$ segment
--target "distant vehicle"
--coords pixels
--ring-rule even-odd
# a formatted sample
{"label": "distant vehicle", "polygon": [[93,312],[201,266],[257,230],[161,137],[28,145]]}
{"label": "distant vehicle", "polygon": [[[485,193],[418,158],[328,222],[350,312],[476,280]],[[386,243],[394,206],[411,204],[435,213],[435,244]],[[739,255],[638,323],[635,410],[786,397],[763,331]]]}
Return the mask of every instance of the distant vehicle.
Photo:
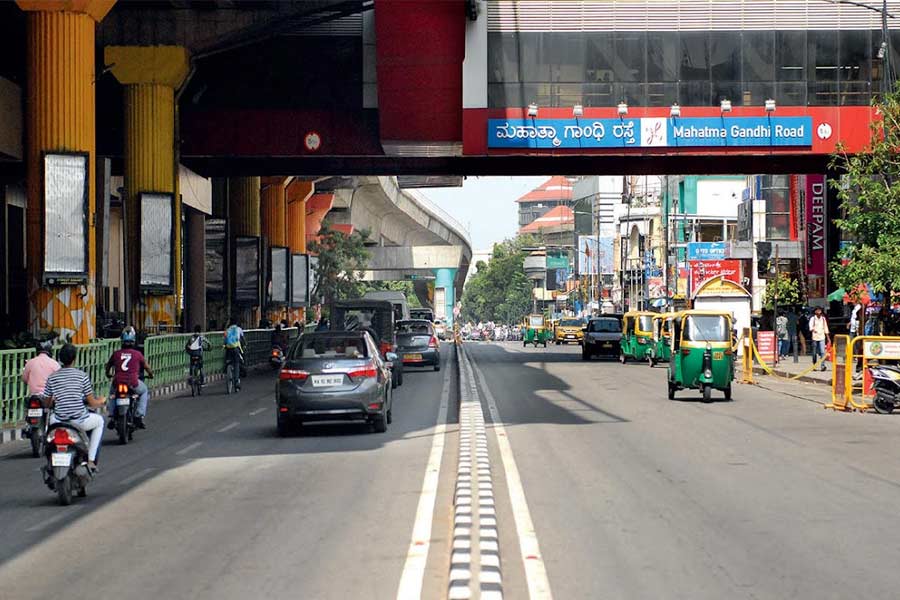
{"label": "distant vehicle", "polygon": [[563,318],[558,321],[555,330],[555,341],[556,345],[574,343],[580,343],[583,338],[582,328],[584,327],[584,323],[581,319],[573,318]]}
{"label": "distant vehicle", "polygon": [[[307,424],[368,423],[379,433],[385,432],[392,419],[391,370],[382,358],[378,347],[368,331],[323,331],[304,334],[291,348],[284,366],[280,371],[276,391],[277,413],[276,420],[278,435],[287,436],[295,426]],[[398,363],[398,357],[392,352],[387,352],[387,358]]]}
{"label": "distant vehicle", "polygon": [[331,331],[369,331],[380,351],[382,359],[389,363],[392,373],[393,387],[400,387],[403,382],[403,370],[401,361],[392,361],[386,357],[390,353],[396,353],[397,347],[394,312],[393,307],[390,302],[386,301],[367,299],[336,301],[332,308],[332,317],[330,323]]}
{"label": "distant vehicle", "polygon": [[391,303],[394,309],[395,321],[408,320],[411,318],[407,299],[404,292],[396,291],[368,291],[362,298],[366,300],[383,300]]}
{"label": "distant vehicle", "polygon": [[437,336],[440,340],[445,340],[447,337],[447,326],[445,320],[441,319],[436,319],[434,322],[434,329]]}
{"label": "distant vehicle", "polygon": [[433,323],[435,319],[433,310],[429,308],[411,308],[409,312],[410,312],[410,319],[415,320],[426,320]]}
{"label": "distant vehicle", "polygon": [[405,366],[426,366],[433,367],[434,371],[440,371],[440,346],[439,341],[435,334],[433,324],[426,320],[410,320],[398,322],[397,327],[397,353]]}
{"label": "distant vehicle", "polygon": [[582,359],[589,360],[594,356],[618,357],[622,338],[622,328],[621,321],[614,317],[598,317],[590,319],[587,325],[583,330]]}

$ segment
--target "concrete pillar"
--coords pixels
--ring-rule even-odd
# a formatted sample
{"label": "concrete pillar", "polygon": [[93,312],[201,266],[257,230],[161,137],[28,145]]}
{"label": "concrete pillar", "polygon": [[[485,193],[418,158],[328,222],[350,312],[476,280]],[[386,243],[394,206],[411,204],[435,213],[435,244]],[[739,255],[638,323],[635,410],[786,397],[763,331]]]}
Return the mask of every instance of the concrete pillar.
{"label": "concrete pillar", "polygon": [[[96,333],[96,291],[95,168],[95,26],[111,8],[116,0],[71,0],[52,3],[38,0],[17,0],[18,6],[27,13],[26,103],[26,168],[27,202],[26,258],[29,328],[33,332],[52,330],[71,338],[75,343],[87,343]],[[54,151],[87,153],[88,209],[86,251],[88,258],[88,274],[85,285],[45,286],[42,280],[45,252],[43,235],[45,219],[42,178],[42,153]]]}
{"label": "concrete pillar", "polygon": [[185,325],[187,331],[192,331],[194,326],[198,325],[205,330],[207,323],[206,305],[205,222],[205,215],[197,210],[186,208],[185,213],[186,220],[185,227],[186,236],[185,245],[185,277],[187,288],[185,292],[185,302],[186,312]]}
{"label": "concrete pillar", "polygon": [[441,289],[444,289],[443,316],[446,320],[448,327],[452,327],[453,323],[453,310],[455,303],[455,281],[457,269],[453,268],[442,268],[435,270],[435,313],[436,317],[441,316],[441,310],[437,305],[440,299]]}
{"label": "concrete pillar", "polygon": [[[181,294],[181,202],[178,186],[178,171],[176,163],[175,128],[175,90],[183,84],[189,71],[189,60],[186,48],[175,46],[110,46],[105,49],[104,59],[119,82],[125,86],[124,95],[125,128],[124,163],[126,242],[133,251],[128,252],[127,293],[131,303],[130,320],[137,328],[149,331],[161,325],[173,327],[178,323]],[[156,295],[143,294],[140,287],[141,233],[148,226],[141,223],[140,194],[148,192],[171,194],[174,199],[173,237],[171,250],[173,257],[173,292]]]}
{"label": "concrete pillar", "polygon": [[[292,255],[306,253],[306,202],[314,194],[314,182],[295,179],[288,184],[285,191],[286,209],[286,217],[285,230],[287,244]],[[305,323],[305,309],[301,307],[288,309],[288,320],[290,324],[296,322]]]}
{"label": "concrete pillar", "polygon": [[[285,177],[261,177],[260,208],[261,229],[262,235],[266,238],[268,246],[287,246],[287,238],[285,228],[286,213],[285,194],[285,185],[289,179]],[[275,323],[288,318],[286,306],[266,306],[265,315],[270,322]]]}

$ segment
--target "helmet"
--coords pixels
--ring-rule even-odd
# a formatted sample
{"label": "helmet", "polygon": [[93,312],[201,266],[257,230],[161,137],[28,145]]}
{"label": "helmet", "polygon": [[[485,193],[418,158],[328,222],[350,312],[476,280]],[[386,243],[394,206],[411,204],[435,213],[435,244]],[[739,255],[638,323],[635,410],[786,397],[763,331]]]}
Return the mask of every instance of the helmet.
{"label": "helmet", "polygon": [[136,340],[136,332],[133,326],[127,326],[123,331],[121,335],[121,339],[124,344],[129,342],[134,343]]}

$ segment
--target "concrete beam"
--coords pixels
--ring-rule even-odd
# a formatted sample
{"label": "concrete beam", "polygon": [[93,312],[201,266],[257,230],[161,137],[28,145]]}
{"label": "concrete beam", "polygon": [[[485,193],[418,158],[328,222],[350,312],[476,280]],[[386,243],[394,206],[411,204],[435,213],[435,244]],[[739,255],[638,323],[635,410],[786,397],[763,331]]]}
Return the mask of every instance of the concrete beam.
{"label": "concrete beam", "polygon": [[369,249],[371,256],[367,269],[374,271],[395,270],[431,270],[441,268],[457,269],[463,260],[463,248],[459,246],[444,246],[428,245],[426,246],[408,246],[374,247]]}

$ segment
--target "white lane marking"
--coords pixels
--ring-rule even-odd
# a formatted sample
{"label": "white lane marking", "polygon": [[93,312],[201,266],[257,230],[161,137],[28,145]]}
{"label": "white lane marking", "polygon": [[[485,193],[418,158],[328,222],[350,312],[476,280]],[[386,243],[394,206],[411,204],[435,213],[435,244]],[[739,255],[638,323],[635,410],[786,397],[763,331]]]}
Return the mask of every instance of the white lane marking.
{"label": "white lane marking", "polygon": [[240,422],[233,422],[217,430],[217,433],[224,433],[238,426]]}
{"label": "white lane marking", "polygon": [[451,369],[449,364],[444,366],[444,375],[439,408],[432,445],[426,469],[409,546],[396,597],[403,600],[421,597],[423,581],[432,534],[432,526],[446,433],[449,398]]}
{"label": "white lane marking", "polygon": [[120,482],[120,485],[126,486],[135,481],[145,476],[155,470],[157,470],[153,467],[148,467],[129,476],[124,479]]}
{"label": "white lane marking", "polygon": [[46,519],[35,525],[24,530],[27,532],[38,532],[50,526],[71,515],[75,511],[81,507],[76,505],[77,506],[72,506]]}
{"label": "white lane marking", "polygon": [[470,363],[480,381],[480,387],[484,394],[493,422],[493,431],[495,435],[502,461],[519,542],[521,555],[524,565],[529,596],[533,600],[552,600],[552,594],[544,562],[540,550],[537,536],[528,506],[520,476],[510,444],[494,398],[488,386],[483,373],[476,363],[466,357],[464,363]]}
{"label": "white lane marking", "polygon": [[254,416],[259,414],[267,410],[267,407],[262,407],[260,408],[250,412],[249,414],[250,416]]}
{"label": "white lane marking", "polygon": [[176,455],[183,455],[197,448],[202,445],[202,442],[195,442],[176,452]]}

